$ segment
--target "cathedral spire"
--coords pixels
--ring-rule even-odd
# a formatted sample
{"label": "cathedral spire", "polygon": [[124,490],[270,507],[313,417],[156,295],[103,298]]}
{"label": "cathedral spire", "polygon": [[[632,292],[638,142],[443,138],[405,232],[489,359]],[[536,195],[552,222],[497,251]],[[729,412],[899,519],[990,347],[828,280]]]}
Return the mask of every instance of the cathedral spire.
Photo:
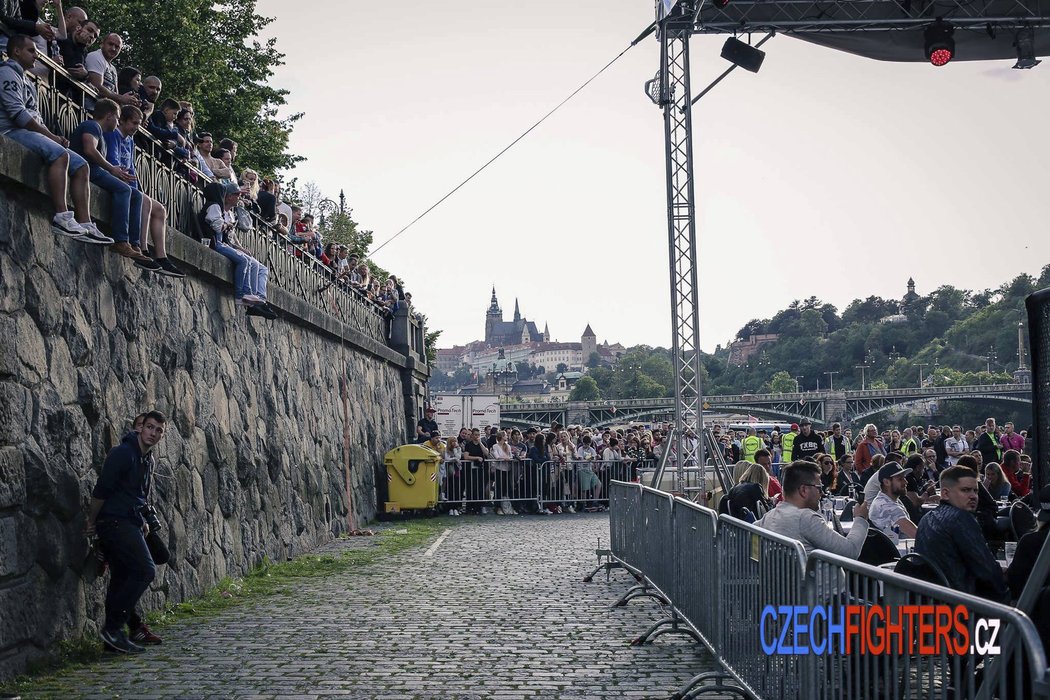
{"label": "cathedral spire", "polygon": [[521,317],[519,309],[518,299],[515,297],[514,316],[514,321],[516,322],[521,320]]}
{"label": "cathedral spire", "polygon": [[493,285],[490,306],[487,313],[491,314],[501,314],[501,310],[498,303],[495,287]]}

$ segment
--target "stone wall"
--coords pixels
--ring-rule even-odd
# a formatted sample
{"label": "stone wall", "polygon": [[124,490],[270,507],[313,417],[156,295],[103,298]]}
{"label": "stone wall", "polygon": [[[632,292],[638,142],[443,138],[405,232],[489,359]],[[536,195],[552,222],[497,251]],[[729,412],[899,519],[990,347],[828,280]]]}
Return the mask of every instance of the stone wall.
{"label": "stone wall", "polygon": [[[403,380],[419,362],[357,334],[302,301],[274,288],[269,296],[283,317],[273,322],[247,316],[233,303],[228,262],[177,232],[169,232],[171,254],[191,274],[184,280],[148,275],[107,250],[57,237],[50,232],[50,210],[38,161],[15,145],[0,143],[0,679],[12,676],[59,639],[94,633],[103,615],[104,580],[97,579],[83,529],[86,504],[107,451],[127,432],[133,415],[153,407],[169,415],[167,434],[157,449],[155,497],[173,559],[159,574],[144,602],[147,609],[197,595],[226,576],[242,575],[266,557],[279,561],[311,548],[348,528],[343,461],[343,409],[339,394],[339,370],[345,362],[349,375],[350,477],[356,527],[375,514],[375,475],[386,450],[403,441],[412,397]],[[104,199],[96,189],[96,215],[105,219]]]}

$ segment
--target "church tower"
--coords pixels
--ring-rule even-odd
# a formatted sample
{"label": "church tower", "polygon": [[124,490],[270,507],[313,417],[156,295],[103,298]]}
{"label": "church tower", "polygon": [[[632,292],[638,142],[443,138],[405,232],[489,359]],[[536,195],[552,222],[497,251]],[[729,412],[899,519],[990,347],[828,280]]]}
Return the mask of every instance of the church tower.
{"label": "church tower", "polygon": [[590,358],[597,350],[596,336],[588,323],[581,337],[582,362],[585,366]]}
{"label": "church tower", "polygon": [[521,322],[521,315],[519,309],[518,299],[515,297],[514,315],[513,319],[515,323]]}
{"label": "church tower", "polygon": [[550,337],[548,325],[546,322],[545,325],[543,333],[543,342],[550,342]]}
{"label": "church tower", "polygon": [[494,334],[498,324],[502,322],[502,311],[499,306],[494,286],[493,285],[490,305],[486,313],[485,326],[485,342],[491,344],[494,340]]}

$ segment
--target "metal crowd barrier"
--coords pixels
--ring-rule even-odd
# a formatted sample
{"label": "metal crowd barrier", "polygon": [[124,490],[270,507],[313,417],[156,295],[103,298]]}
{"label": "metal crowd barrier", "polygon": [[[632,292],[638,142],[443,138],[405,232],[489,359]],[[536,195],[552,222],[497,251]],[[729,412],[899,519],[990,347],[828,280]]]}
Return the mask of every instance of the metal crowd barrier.
{"label": "metal crowd barrier", "polygon": [[[641,638],[652,637],[661,625],[693,635],[709,649],[724,671],[699,674],[672,697],[685,698],[710,691],[729,692],[759,698],[939,698],[943,700],[966,698],[1050,699],[1050,674],[1041,640],[1032,622],[1019,610],[819,550],[807,556],[801,543],[695,504],[636,484],[613,482],[610,489],[611,559],[643,579],[617,602],[654,589],[670,601],[671,617],[654,625]],[[825,639],[822,633],[803,632],[785,610],[845,609],[871,611],[876,604],[897,612],[904,606],[963,606],[969,613],[959,626],[976,646],[968,649],[900,649],[880,654],[830,645],[821,653],[813,653]],[[912,616],[901,629],[927,645],[935,635],[928,622]],[[985,648],[992,626],[997,630],[998,655]],[[806,645],[804,649],[775,649],[786,641],[789,646]],[[860,624],[869,634],[876,627]]]}
{"label": "metal crowd barrier", "polygon": [[539,509],[551,505],[608,506],[610,485],[615,481],[630,480],[634,468],[629,461],[579,461],[567,462],[549,461],[538,464],[530,460],[486,460],[482,463],[465,461],[444,463],[445,476],[439,492],[439,502],[478,507],[496,505],[505,498],[516,504],[522,504]]}
{"label": "metal crowd barrier", "polygon": [[[962,697],[973,698],[992,661],[1002,666],[993,687],[982,687],[985,697],[1010,698],[1046,697],[1050,690],[1042,678],[1031,679],[1032,669],[1046,670],[1047,664],[1043,645],[1030,620],[1015,608],[912,578],[884,569],[871,567],[819,549],[809,555],[808,571],[813,574],[809,606],[825,605],[824,601],[840,598],[842,580],[850,593],[848,603],[870,611],[876,605],[884,607],[901,627],[901,643],[884,655],[849,653],[834,644],[830,654],[814,656],[807,697],[832,698],[844,690],[850,698],[919,697],[947,700]],[[952,632],[964,630],[976,648],[959,655],[935,638],[935,613],[900,618],[900,606],[943,606],[952,610],[961,604],[969,611],[965,621],[951,616]],[[974,653],[993,637],[1000,647],[997,655]],[[908,649],[910,639],[917,640],[915,646]]]}

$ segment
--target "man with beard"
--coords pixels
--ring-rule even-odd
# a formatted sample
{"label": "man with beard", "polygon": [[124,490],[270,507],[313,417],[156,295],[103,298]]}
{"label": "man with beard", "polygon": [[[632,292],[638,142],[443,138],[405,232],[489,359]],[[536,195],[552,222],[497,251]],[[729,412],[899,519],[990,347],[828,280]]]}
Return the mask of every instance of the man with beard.
{"label": "man with beard", "polygon": [[870,506],[870,523],[890,538],[896,544],[901,536],[908,538],[915,538],[918,526],[909,518],[906,508],[898,500],[907,495],[907,482],[905,477],[912,472],[893,461],[880,468],[877,477],[881,489]]}

